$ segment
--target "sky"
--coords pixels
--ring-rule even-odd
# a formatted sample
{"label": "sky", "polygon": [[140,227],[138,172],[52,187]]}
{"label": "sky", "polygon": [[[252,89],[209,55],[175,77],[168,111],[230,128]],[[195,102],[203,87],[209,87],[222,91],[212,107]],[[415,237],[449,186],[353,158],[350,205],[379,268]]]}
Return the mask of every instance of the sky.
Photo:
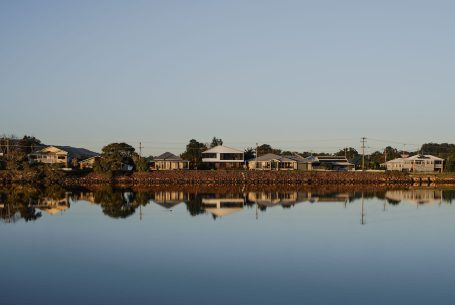
{"label": "sky", "polygon": [[110,142],[126,142],[137,148],[142,141],[144,154],[156,155],[166,151],[181,153],[191,138],[208,143],[214,135],[223,139],[225,145],[240,149],[265,143],[285,150],[298,151],[335,151],[348,145],[360,150],[360,137],[367,137],[367,152],[382,149],[388,145],[412,150],[427,142],[455,142],[454,124],[455,104],[455,1],[323,1],[96,1],[15,1],[1,0],[0,5],[0,134],[33,135],[47,144],[83,147],[97,151]]}

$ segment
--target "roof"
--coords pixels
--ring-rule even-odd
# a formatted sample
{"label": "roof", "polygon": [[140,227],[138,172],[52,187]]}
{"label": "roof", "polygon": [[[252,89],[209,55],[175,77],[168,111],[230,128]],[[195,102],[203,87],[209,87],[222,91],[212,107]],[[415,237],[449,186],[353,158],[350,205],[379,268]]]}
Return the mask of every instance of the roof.
{"label": "roof", "polygon": [[312,163],[314,162],[314,158],[313,156],[307,157],[305,158],[299,155],[295,154],[296,155],[285,155],[284,157],[294,160],[300,163]]}
{"label": "roof", "polygon": [[425,155],[419,154],[417,155],[416,155],[406,158],[408,160],[423,160],[427,159],[434,160],[444,160],[444,159],[431,155]]}
{"label": "roof", "polygon": [[249,161],[253,161],[264,162],[275,160],[282,162],[295,162],[297,161],[283,156],[282,156],[271,153],[269,153],[258,157],[257,159],[255,158],[254,158]]}
{"label": "roof", "polygon": [[398,158],[391,160],[388,161],[384,163],[381,164],[383,165],[393,163],[400,163],[405,161],[422,160],[429,160],[444,161],[444,159],[430,155],[415,155],[410,157],[404,158]]}
{"label": "roof", "polygon": [[216,146],[205,151],[202,153],[241,153],[243,154],[244,152],[240,150],[232,148],[226,146],[218,145],[220,146]]}
{"label": "roof", "polygon": [[183,159],[181,157],[177,156],[172,153],[168,152],[166,152],[158,156],[153,158],[153,160],[158,161],[162,160],[173,161],[183,161]]}
{"label": "roof", "polygon": [[61,150],[66,152],[72,157],[76,157],[80,158],[89,157],[87,158],[98,156],[99,154],[95,152],[83,148],[79,148],[68,146],[62,146],[48,145],[44,145],[46,146],[41,146],[36,150],[32,153],[37,153],[45,149],[53,147]]}
{"label": "roof", "polygon": [[347,158],[343,156],[317,156],[316,158],[320,161],[347,161]]}
{"label": "roof", "polygon": [[100,158],[100,156],[98,155],[91,157],[81,160],[79,163],[84,163],[96,158]]}

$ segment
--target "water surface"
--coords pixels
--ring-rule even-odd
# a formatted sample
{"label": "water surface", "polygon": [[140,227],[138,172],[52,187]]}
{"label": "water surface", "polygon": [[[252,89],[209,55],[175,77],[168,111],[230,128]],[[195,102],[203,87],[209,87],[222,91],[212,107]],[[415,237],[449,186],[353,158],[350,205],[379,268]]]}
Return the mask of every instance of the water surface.
{"label": "water surface", "polygon": [[453,304],[455,300],[455,246],[453,240],[455,229],[455,210],[452,204],[455,190],[421,189],[362,191],[274,190],[222,192],[193,192],[186,190],[149,190],[141,191],[102,189],[91,191],[70,191],[55,187],[44,190],[18,188],[0,191],[0,285],[1,289],[0,304]]}

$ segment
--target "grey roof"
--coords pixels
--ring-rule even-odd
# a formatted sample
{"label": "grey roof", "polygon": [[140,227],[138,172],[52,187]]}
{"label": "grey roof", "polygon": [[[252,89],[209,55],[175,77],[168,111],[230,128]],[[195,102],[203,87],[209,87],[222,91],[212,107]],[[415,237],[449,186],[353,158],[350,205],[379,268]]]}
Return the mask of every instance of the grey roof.
{"label": "grey roof", "polygon": [[158,161],[165,161],[163,160],[170,161],[185,161],[180,157],[175,155],[169,152],[165,152],[159,156],[153,158],[153,160]]}
{"label": "grey roof", "polygon": [[85,159],[97,156],[99,156],[99,154],[95,152],[88,150],[84,148],[79,148],[68,146],[45,145],[38,145],[36,150],[32,153],[36,153],[48,147],[54,147],[64,151],[68,153],[70,157],[74,158],[75,157],[81,159]]}
{"label": "grey roof", "polygon": [[343,156],[318,156],[316,157],[319,161],[334,162],[347,162],[347,158]]}
{"label": "grey roof", "polygon": [[92,157],[99,156],[99,154],[95,152],[88,150],[84,148],[79,148],[68,146],[54,146],[69,153],[72,157],[80,157],[78,158],[85,157],[89,158]]}
{"label": "grey roof", "polygon": [[294,160],[300,163],[312,163],[314,158],[310,157],[305,158],[299,155],[295,154],[296,155],[285,155],[284,157]]}
{"label": "grey roof", "polygon": [[[271,153],[269,153],[262,156],[259,156],[257,159],[258,162],[265,162],[275,160],[282,162],[295,162],[297,161],[283,156],[282,156]],[[251,161],[256,161],[256,158],[252,158],[254,159],[248,160]]]}

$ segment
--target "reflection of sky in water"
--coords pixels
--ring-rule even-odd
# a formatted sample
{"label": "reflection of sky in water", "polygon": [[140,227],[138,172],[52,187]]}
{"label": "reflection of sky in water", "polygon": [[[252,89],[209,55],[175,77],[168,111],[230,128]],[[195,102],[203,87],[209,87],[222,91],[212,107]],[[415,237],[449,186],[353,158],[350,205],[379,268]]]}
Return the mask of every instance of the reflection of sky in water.
{"label": "reflection of sky in water", "polygon": [[[84,201],[70,201],[70,207],[56,213],[43,213],[41,218],[33,222],[18,221],[14,224],[0,223],[1,263],[0,284],[2,288],[1,304],[49,304],[53,303],[76,304],[299,304],[452,304],[455,294],[452,285],[454,279],[455,247],[453,240],[455,208],[436,193],[413,193],[394,191],[380,195],[384,198],[364,198],[363,210],[365,225],[361,225],[362,211],[361,192],[354,199],[352,194],[297,194],[302,201],[285,208],[295,194],[277,194],[209,195],[194,199],[210,209],[235,209],[235,213],[227,213],[216,218],[211,211],[192,217],[188,211],[187,203],[178,204],[181,195],[163,194],[160,205],[153,202],[136,209],[132,215],[122,220],[103,215],[101,205]],[[222,208],[222,202],[229,203]],[[260,209],[262,203],[266,208]]]}

